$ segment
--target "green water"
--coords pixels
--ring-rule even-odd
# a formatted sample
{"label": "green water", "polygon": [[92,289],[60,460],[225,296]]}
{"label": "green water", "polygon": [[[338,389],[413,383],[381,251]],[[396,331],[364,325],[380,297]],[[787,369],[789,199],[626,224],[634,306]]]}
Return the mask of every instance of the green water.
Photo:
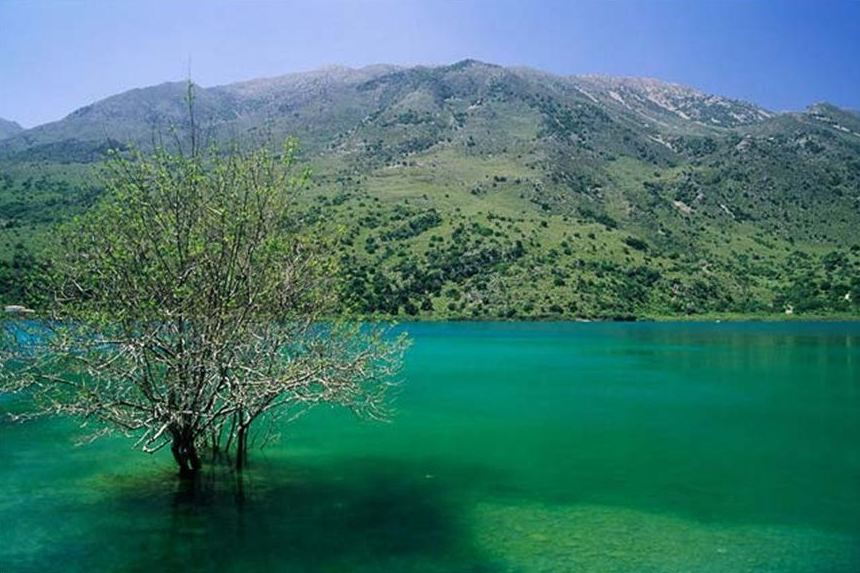
{"label": "green water", "polygon": [[816,572],[860,572],[860,324],[408,324],[414,340],[391,424],[362,423],[336,410],[320,409],[284,429],[280,443],[252,453],[252,468],[239,483],[229,472],[211,470],[195,488],[177,483],[167,455],[148,456],[130,450],[127,441],[112,438],[81,447],[70,447],[78,434],[68,422],[41,422],[25,426],[0,423],[0,571],[147,571],[355,571]]}

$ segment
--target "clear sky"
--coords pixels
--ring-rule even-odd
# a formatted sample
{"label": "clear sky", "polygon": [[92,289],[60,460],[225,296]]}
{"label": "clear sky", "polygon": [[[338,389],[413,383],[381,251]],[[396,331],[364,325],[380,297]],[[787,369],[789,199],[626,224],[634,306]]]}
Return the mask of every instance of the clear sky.
{"label": "clear sky", "polygon": [[338,64],[360,66],[374,63],[443,64],[469,57],[505,65],[525,65],[561,74],[592,73],[649,76],[690,85],[708,92],[749,100],[774,110],[799,109],[820,100],[860,110],[860,0],[653,0],[649,1],[461,0],[342,0],[199,2],[149,0],[123,1],[0,0],[0,115],[28,127],[61,118],[74,109],[126,89],[186,78],[190,62],[192,79],[205,86]]}

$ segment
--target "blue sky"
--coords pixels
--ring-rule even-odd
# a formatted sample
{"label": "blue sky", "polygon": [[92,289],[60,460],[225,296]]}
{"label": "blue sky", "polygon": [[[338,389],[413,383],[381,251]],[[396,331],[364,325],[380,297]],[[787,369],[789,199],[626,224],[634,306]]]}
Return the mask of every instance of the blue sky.
{"label": "blue sky", "polygon": [[123,90],[188,77],[189,60],[193,79],[205,86],[338,64],[360,66],[373,63],[443,64],[469,57],[500,64],[526,65],[561,74],[591,73],[650,76],[690,85],[710,92],[748,100],[776,110],[799,109],[820,100],[860,110],[860,0],[777,1],[705,0],[600,1],[352,0],[208,2],[95,0],[84,2],[52,0],[0,0],[0,116],[31,126],[61,118],[74,109]]}

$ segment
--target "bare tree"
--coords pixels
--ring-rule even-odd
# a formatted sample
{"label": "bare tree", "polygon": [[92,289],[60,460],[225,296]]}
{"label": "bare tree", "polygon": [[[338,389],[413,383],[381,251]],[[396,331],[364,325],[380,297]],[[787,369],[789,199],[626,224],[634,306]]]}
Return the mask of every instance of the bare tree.
{"label": "bare tree", "polygon": [[62,247],[45,282],[48,304],[38,320],[6,321],[0,358],[0,391],[20,391],[32,396],[35,414],[69,414],[96,428],[92,435],[118,430],[135,437],[140,448],[151,453],[169,445],[181,475],[190,476],[200,469],[202,448],[234,454],[239,469],[246,463],[249,431],[256,420],[294,415],[319,402],[335,402],[372,417],[384,416],[386,397],[407,342],[379,326],[350,324],[333,319],[337,271],[329,238],[303,230],[295,199],[308,174],[295,168],[295,143],[289,142],[276,153],[265,146],[252,152],[212,149],[184,154],[157,149],[152,153],[113,154],[105,169],[106,196],[99,206],[60,233]]}

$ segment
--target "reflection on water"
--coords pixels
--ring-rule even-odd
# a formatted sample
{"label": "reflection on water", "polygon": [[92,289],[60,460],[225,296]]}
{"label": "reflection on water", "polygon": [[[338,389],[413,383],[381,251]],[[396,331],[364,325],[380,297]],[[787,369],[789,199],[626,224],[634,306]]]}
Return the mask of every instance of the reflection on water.
{"label": "reflection on water", "polygon": [[56,421],[23,426],[0,422],[0,571],[591,571],[860,571],[860,399],[858,373],[860,324],[552,324],[433,324],[408,326],[416,341],[407,359],[406,380],[391,424],[362,423],[339,411],[322,409],[286,429],[283,442],[253,455],[253,466],[241,477],[224,467],[210,467],[199,483],[175,481],[168,456],[147,457],[129,450],[120,438],[72,449],[75,433],[70,424]]}

